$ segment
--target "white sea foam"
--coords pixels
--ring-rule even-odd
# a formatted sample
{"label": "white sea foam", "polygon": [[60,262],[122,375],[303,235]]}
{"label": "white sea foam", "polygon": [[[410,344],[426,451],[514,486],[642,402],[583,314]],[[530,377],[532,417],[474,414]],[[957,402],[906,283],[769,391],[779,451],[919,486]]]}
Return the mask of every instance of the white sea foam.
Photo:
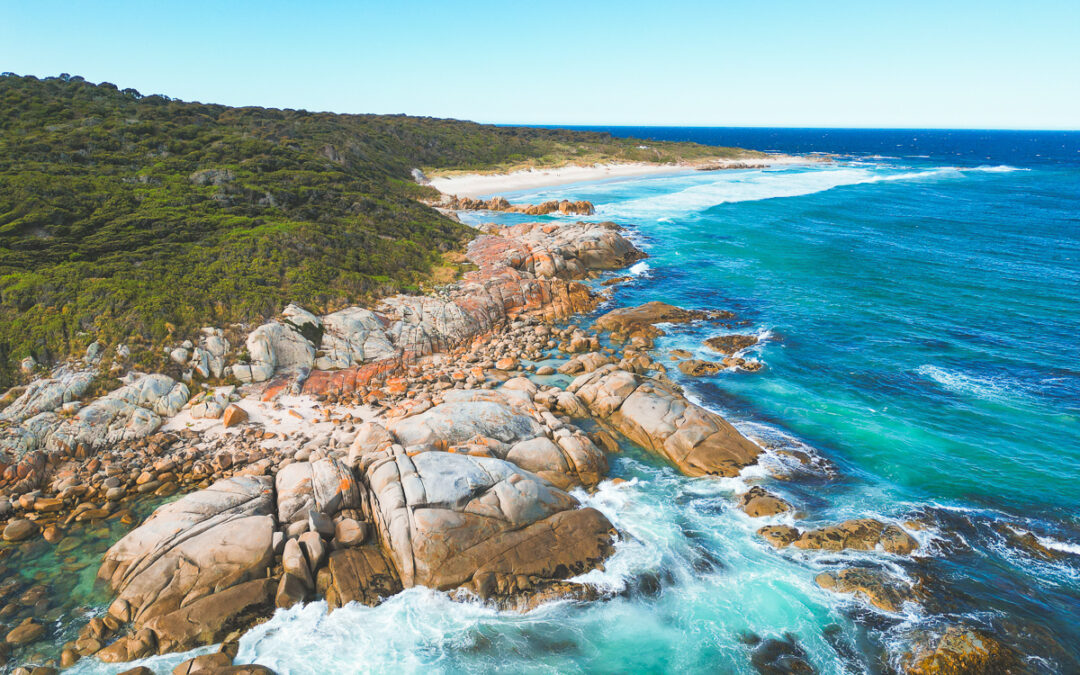
{"label": "white sea foam", "polygon": [[735,174],[718,175],[711,182],[690,186],[678,191],[628,200],[617,204],[601,205],[597,212],[607,217],[613,216],[631,218],[651,217],[655,219],[699,212],[720,204],[802,196],[845,186],[887,181],[912,180],[962,175],[957,167],[944,167],[918,171],[887,173],[872,168],[843,167],[834,169],[815,169],[796,171],[752,171]]}
{"label": "white sea foam", "polygon": [[628,270],[629,274],[633,276],[639,276],[646,275],[651,269],[649,264],[645,261],[640,261],[632,265]]}
{"label": "white sea foam", "polygon": [[1062,541],[1050,537],[1040,536],[1036,535],[1037,541],[1046,548],[1074,555],[1080,556],[1080,544]]}
{"label": "white sea foam", "polygon": [[1029,168],[1016,167],[1008,165],[999,165],[993,166],[987,165],[983,165],[966,170],[994,173],[1003,173],[1023,171],[1030,171]]}
{"label": "white sea foam", "polygon": [[982,377],[959,371],[928,364],[923,364],[916,369],[916,373],[933,381],[945,389],[954,393],[971,395],[984,400],[998,401],[1012,397],[1026,396],[1022,383],[1004,376]]}

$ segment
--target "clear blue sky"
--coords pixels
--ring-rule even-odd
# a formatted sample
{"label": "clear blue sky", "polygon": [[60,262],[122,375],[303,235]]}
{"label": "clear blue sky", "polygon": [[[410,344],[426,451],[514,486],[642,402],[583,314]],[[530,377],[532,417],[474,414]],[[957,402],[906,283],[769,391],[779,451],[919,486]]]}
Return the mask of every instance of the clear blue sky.
{"label": "clear blue sky", "polygon": [[0,0],[0,70],[42,76],[66,73],[188,100],[344,112],[404,113],[497,122],[603,124],[1080,128],[1080,0],[924,1],[717,0],[470,2],[386,0],[382,2],[100,1]]}

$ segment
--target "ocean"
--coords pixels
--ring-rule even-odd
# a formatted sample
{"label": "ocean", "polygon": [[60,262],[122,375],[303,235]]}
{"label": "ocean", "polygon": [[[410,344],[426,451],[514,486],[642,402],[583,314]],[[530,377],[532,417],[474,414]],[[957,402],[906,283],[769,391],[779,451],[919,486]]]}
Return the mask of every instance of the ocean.
{"label": "ocean", "polygon": [[[736,479],[685,478],[660,462],[633,449],[613,459],[611,476],[627,479],[580,498],[603,511],[626,535],[605,567],[584,578],[618,594],[612,600],[587,604],[555,603],[526,614],[500,612],[414,588],[375,608],[349,607],[327,615],[324,602],[283,611],[242,638],[238,662],[257,661],[284,673],[393,672],[456,673],[696,672],[757,673],[801,657],[820,673],[890,672],[915,634],[959,623],[986,631],[1026,655],[1026,668],[1046,672],[1080,672],[1080,185],[1080,132],[1041,132],[666,128],[598,128],[645,139],[685,140],[790,153],[827,152],[834,161],[806,166],[686,173],[577,184],[505,195],[515,203],[560,198],[591,200],[600,219],[620,222],[649,254],[603,310],[657,299],[690,308],[731,310],[761,342],[747,352],[765,368],[692,379],[669,369],[694,400],[721,413],[769,449],[769,460]],[[761,524],[736,509],[733,497],[758,481],[796,506],[804,528],[861,516],[911,523],[921,548],[910,558],[876,553],[775,550],[754,533]],[[818,588],[815,575],[857,564],[873,566],[926,588],[926,597],[893,614]],[[660,360],[677,347],[714,360],[701,341],[725,330],[697,324],[671,327],[657,345]],[[1039,556],[1015,542],[1028,532],[1051,556]],[[509,214],[467,214],[470,222],[523,220]],[[811,465],[793,464],[784,449],[805,452]],[[180,657],[161,657],[147,663],[175,664]]]}

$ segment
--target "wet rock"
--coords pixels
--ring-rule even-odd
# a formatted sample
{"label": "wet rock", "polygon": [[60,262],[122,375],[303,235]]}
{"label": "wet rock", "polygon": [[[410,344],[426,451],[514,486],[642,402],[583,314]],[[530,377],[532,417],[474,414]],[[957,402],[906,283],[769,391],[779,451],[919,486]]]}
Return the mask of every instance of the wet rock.
{"label": "wet rock", "polygon": [[848,568],[835,572],[825,572],[816,576],[815,581],[821,588],[842,594],[854,594],[865,598],[874,606],[889,612],[900,612],[904,602],[915,599],[911,589],[903,582],[881,571],[864,568]]}
{"label": "wet rock", "polygon": [[755,636],[745,641],[755,646],[751,656],[751,664],[757,672],[763,675],[811,675],[817,672],[807,661],[808,656],[805,651],[798,643],[794,635],[787,634],[781,639],[769,638],[762,640]]}
{"label": "wet rock", "polygon": [[172,675],[194,675],[197,673],[219,673],[224,668],[232,666],[232,660],[228,655],[221,652],[214,653],[202,655],[185,661],[176,666],[172,671]]}
{"label": "wet rock", "polygon": [[691,359],[680,362],[678,365],[679,370],[686,375],[696,377],[700,377],[713,375],[721,371],[723,367],[719,364],[712,362],[695,359]]}
{"label": "wet rock", "polygon": [[157,640],[153,631],[144,628],[131,635],[119,638],[96,654],[96,658],[107,663],[113,663],[126,662],[145,657],[155,653],[157,646]]}
{"label": "wet rock", "polygon": [[774,546],[778,548],[783,548],[798,540],[800,534],[797,528],[785,525],[775,525],[761,528],[756,532]]}
{"label": "wet rock", "polygon": [[698,310],[688,310],[658,301],[652,301],[639,306],[615,309],[599,317],[593,324],[593,329],[611,332],[613,341],[626,342],[638,338],[642,346],[650,347],[654,338],[664,333],[653,324],[662,323],[685,323],[698,320],[731,316],[726,312],[710,312]]}
{"label": "wet rock", "polygon": [[1046,561],[1057,561],[1066,557],[1065,553],[1048,548],[1041,543],[1034,533],[1019,530],[1007,524],[1002,523],[994,526],[995,531],[1002,535],[1010,546],[1021,550],[1035,558]]}
{"label": "wet rock", "polygon": [[45,627],[32,619],[28,618],[22,623],[7,633],[5,639],[6,643],[17,646],[28,644],[40,640],[45,634]]}
{"label": "wet rock", "polygon": [[256,620],[269,614],[273,609],[277,584],[274,579],[263,578],[242,583],[202,598],[176,611],[154,618],[145,625],[157,635],[159,652],[181,651],[207,644],[218,642],[232,631],[248,627]]}
{"label": "wet rock", "polygon": [[716,475],[735,476],[744,467],[755,463],[762,449],[743,436],[720,416],[692,403],[672,389],[655,380],[609,366],[576,378],[567,389],[587,404],[594,415],[634,442],[670,461],[688,476]]}
{"label": "wet rock", "polygon": [[309,590],[303,580],[292,574],[286,573],[281,576],[275,595],[275,606],[279,608],[287,609],[302,601],[308,596]]}
{"label": "wet rock", "polygon": [[722,335],[707,339],[704,343],[708,348],[719,353],[727,355],[733,355],[742,350],[755,345],[758,343],[758,337],[754,335],[744,335],[735,334],[731,335]]}
{"label": "wet rock", "polygon": [[937,633],[921,632],[914,637],[912,650],[904,654],[901,659],[905,673],[912,675],[974,675],[984,673],[1009,673],[1019,665],[1016,653],[1000,643],[991,636],[979,630],[959,625],[952,625]]}
{"label": "wet rock", "polygon": [[326,593],[327,604],[332,608],[339,608],[350,602],[357,602],[369,606],[373,606],[382,600],[399,592],[402,588],[395,569],[385,558],[378,545],[370,545],[333,551],[330,556],[328,564],[331,581]]}
{"label": "wet rock", "polygon": [[885,552],[901,555],[909,554],[918,548],[918,542],[898,526],[885,524],[873,519],[855,519],[838,524],[801,532],[795,528],[787,526],[776,526],[763,528],[757,531],[775,546],[782,547],[790,544],[798,548],[837,551],[849,549],[873,551],[880,545]]}
{"label": "wet rock", "polygon": [[773,495],[759,486],[755,486],[739,497],[739,507],[752,518],[765,517],[776,515],[790,511],[791,507],[787,502]]}
{"label": "wet rock", "polygon": [[21,541],[28,539],[37,535],[40,530],[40,528],[36,522],[25,519],[17,519],[9,522],[3,531],[3,540],[12,542]]}

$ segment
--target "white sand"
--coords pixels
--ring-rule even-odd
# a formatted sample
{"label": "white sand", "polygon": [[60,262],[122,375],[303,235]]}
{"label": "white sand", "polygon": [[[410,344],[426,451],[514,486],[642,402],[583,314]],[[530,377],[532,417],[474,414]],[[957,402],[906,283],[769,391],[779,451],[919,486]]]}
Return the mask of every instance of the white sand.
{"label": "white sand", "polygon": [[[581,182],[647,175],[684,173],[696,171],[696,165],[686,164],[610,163],[583,166],[573,165],[549,169],[531,169],[516,171],[511,173],[465,174],[432,178],[429,183],[442,193],[463,197],[491,196],[516,191]],[[810,158],[780,155],[763,158],[753,158],[722,160],[711,160],[706,163],[711,166],[754,164],[764,163],[770,165],[810,163],[815,160]]]}

